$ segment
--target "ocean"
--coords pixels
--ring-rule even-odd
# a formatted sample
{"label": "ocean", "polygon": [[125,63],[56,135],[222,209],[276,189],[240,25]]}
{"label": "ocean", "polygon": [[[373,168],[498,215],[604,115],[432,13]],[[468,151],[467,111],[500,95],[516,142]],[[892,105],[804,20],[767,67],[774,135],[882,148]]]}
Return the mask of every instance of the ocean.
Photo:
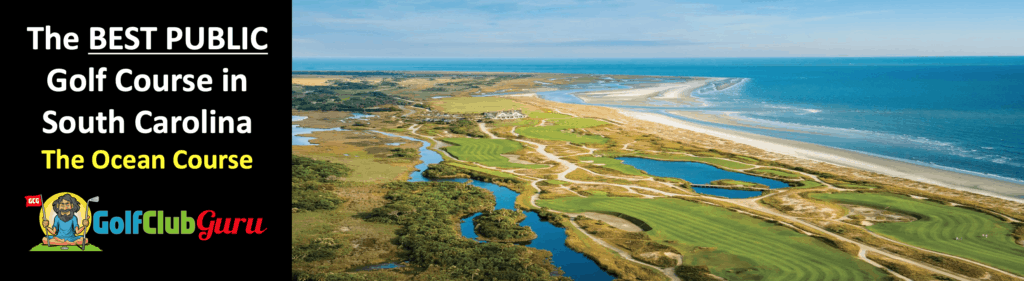
{"label": "ocean", "polygon": [[293,70],[396,70],[419,71],[483,71],[721,77],[742,78],[742,82],[726,89],[703,91],[696,95],[705,103],[701,106],[655,107],[629,108],[637,110],[662,113],[667,110],[695,110],[715,112],[728,112],[743,124],[755,127],[723,125],[676,117],[692,122],[851,150],[912,163],[1024,184],[1024,57],[899,57],[895,58],[722,58],[666,59],[355,59],[293,58]]}

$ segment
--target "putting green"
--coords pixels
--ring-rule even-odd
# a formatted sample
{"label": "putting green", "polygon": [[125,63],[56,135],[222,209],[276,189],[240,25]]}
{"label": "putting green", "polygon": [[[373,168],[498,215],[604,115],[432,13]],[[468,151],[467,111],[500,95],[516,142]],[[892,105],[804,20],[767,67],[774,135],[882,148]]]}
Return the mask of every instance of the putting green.
{"label": "putting green", "polygon": [[573,133],[563,132],[566,130],[593,127],[608,124],[602,121],[584,118],[564,118],[566,119],[548,120],[552,125],[537,127],[524,127],[515,129],[517,133],[525,137],[548,140],[567,141],[574,144],[605,143],[608,139],[598,135],[584,135]]}
{"label": "putting green", "polygon": [[474,162],[493,167],[506,168],[544,168],[549,165],[511,163],[508,158],[500,155],[513,152],[523,149],[523,146],[518,142],[510,140],[500,139],[482,139],[460,138],[445,138],[443,141],[457,145],[444,148],[454,156],[462,160]]}
{"label": "putting green", "polygon": [[[1020,275],[1024,274],[1024,247],[1016,245],[1011,235],[1015,226],[990,215],[964,208],[948,206],[934,202],[913,199],[905,196],[888,194],[856,193],[846,193],[824,194],[810,194],[812,198],[873,207],[915,215],[921,219],[913,222],[897,223],[881,223],[866,227],[871,231],[908,244],[977,261]],[[988,238],[984,238],[981,234],[988,234]]]}
{"label": "putting green", "polygon": [[707,265],[714,274],[730,280],[883,280],[885,275],[883,271],[814,238],[801,234],[790,229],[718,207],[670,198],[648,199],[594,196],[587,198],[563,198],[536,201],[540,206],[568,212],[603,211],[619,212],[639,219],[649,224],[653,229],[647,232],[655,240],[676,248],[684,254],[684,263],[691,265]]}
{"label": "putting green", "polygon": [[[75,245],[69,245],[67,250],[61,250],[62,246],[49,246],[40,244],[33,247],[30,251],[45,251],[68,252],[82,252],[83,250],[79,247]],[[98,252],[102,250],[94,245],[90,244],[86,246],[84,251],[89,252]]]}

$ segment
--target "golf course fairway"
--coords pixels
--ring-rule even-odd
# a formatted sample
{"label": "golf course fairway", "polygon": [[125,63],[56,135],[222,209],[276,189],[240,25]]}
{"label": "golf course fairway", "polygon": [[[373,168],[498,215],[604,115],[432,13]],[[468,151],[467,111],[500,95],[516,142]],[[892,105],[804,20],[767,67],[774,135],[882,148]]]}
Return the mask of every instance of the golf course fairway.
{"label": "golf course fairway", "polygon": [[[991,215],[964,208],[943,205],[935,202],[914,199],[899,195],[863,193],[846,193],[824,194],[810,194],[811,198],[872,207],[910,214],[920,219],[912,222],[880,223],[866,227],[871,231],[901,242],[926,249],[962,257],[993,266],[1020,275],[1024,275],[1024,247],[1016,245],[1011,234],[1016,227]],[[987,239],[981,234],[988,234]]]}
{"label": "golf course fairway", "polygon": [[653,228],[647,233],[655,240],[676,248],[683,254],[684,264],[708,266],[713,274],[731,280],[879,280],[887,276],[883,271],[816,239],[787,228],[718,207],[671,198],[642,199],[638,198],[592,196],[587,198],[570,197],[536,201],[539,206],[566,212],[607,211],[622,213],[642,220]]}
{"label": "golf course fairway", "polygon": [[446,138],[442,140],[456,145],[444,148],[451,154],[459,159],[483,164],[491,167],[508,168],[545,168],[549,165],[533,164],[522,164],[510,162],[509,158],[501,155],[502,154],[511,153],[523,149],[523,146],[518,142],[510,140],[500,139],[483,139],[461,138]]}
{"label": "golf course fairway", "polygon": [[536,127],[524,127],[516,129],[516,133],[526,137],[546,140],[565,141],[575,144],[605,143],[607,139],[598,135],[584,135],[566,132],[567,130],[585,128],[599,126],[608,124],[609,123],[593,119],[581,118],[566,118],[564,119],[548,120],[552,125]]}

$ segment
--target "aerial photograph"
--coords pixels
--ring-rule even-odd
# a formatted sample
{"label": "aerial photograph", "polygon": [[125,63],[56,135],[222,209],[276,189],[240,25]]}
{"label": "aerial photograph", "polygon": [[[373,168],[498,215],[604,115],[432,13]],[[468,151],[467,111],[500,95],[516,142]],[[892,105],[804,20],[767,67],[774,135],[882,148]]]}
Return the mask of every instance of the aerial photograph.
{"label": "aerial photograph", "polygon": [[1024,15],[1024,1],[867,1],[782,0],[686,1],[486,0],[464,1],[292,1],[292,211],[292,280],[1024,280]]}

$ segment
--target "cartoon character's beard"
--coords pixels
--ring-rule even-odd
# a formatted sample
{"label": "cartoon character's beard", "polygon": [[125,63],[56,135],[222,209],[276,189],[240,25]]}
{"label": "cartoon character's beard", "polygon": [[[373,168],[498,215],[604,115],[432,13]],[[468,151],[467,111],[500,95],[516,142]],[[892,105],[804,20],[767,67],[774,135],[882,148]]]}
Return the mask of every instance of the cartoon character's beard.
{"label": "cartoon character's beard", "polygon": [[[69,210],[65,211],[59,211],[57,212],[58,218],[62,221],[66,222],[72,219],[74,215],[74,212],[72,212]],[[65,216],[64,212],[68,213]]]}

